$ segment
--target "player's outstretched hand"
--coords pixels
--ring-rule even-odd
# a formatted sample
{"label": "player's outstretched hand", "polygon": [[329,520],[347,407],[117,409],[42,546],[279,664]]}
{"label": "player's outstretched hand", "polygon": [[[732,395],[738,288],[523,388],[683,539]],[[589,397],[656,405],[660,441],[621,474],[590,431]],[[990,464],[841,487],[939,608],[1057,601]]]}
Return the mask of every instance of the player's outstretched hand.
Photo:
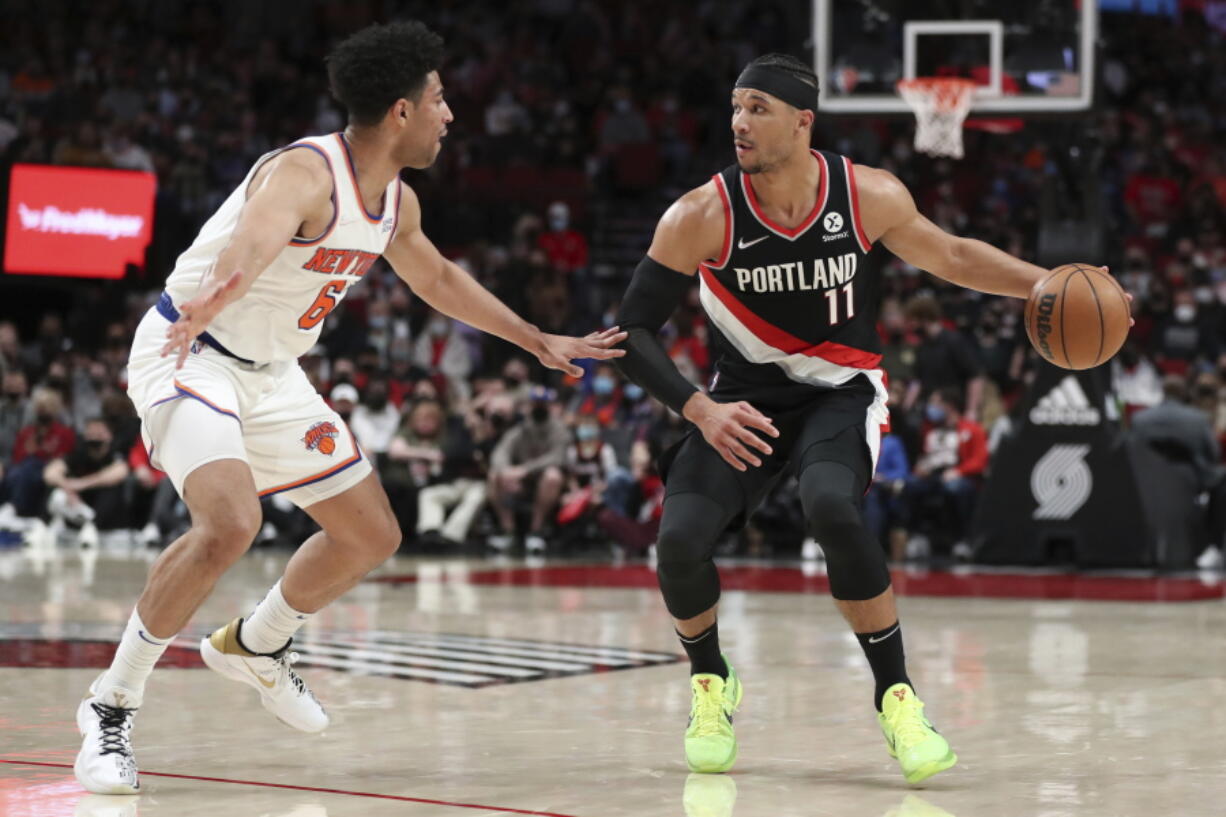
{"label": "player's outstretched hand", "polygon": [[774,426],[771,420],[747,402],[741,401],[733,403],[713,403],[694,421],[708,443],[735,469],[742,472],[748,470],[748,466],[760,467],[761,461],[752,449],[767,455],[773,453],[770,444],[753,430],[755,429],[770,437],[778,437],[780,433]]}
{"label": "player's outstretched hand", "polygon": [[562,371],[577,378],[583,375],[583,369],[570,362],[576,359],[595,359],[602,360],[624,356],[625,350],[612,348],[626,339],[627,333],[615,326],[604,330],[591,333],[581,338],[559,335],[543,334],[543,347],[536,355],[545,367]]}
{"label": "player's outstretched hand", "polygon": [[162,357],[172,354],[176,355],[176,369],[182,368],[192,344],[227,303],[227,296],[239,286],[243,275],[237,270],[222,282],[213,281],[196,296],[178,307],[179,319],[166,330],[167,341],[160,352]]}

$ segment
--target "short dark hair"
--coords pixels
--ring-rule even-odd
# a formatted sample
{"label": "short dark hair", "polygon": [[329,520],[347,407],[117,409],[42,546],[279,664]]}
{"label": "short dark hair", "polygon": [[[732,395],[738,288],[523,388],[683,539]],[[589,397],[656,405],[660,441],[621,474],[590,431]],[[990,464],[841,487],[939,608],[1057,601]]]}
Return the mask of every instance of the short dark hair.
{"label": "short dark hair", "polygon": [[1188,395],[1189,391],[1187,381],[1183,376],[1175,374],[1169,374],[1163,377],[1162,384],[1163,393],[1166,400],[1174,401],[1184,403],[1188,402]]}
{"label": "short dark hair", "polygon": [[774,52],[760,56],[748,63],[745,68],[762,66],[784,71],[812,87],[816,96],[820,91],[820,84],[817,76],[812,66],[792,55]]}
{"label": "short dark hair", "polygon": [[963,392],[959,387],[953,386],[947,386],[936,390],[936,394],[943,404],[953,409],[957,413],[961,415],[964,398]]}
{"label": "short dark hair", "polygon": [[925,294],[915,296],[907,302],[904,308],[904,315],[914,321],[926,324],[941,321],[943,316],[940,304],[935,297]]}
{"label": "short dark hair", "polygon": [[429,73],[438,69],[443,59],[443,38],[418,21],[399,21],[387,24],[368,26],[340,42],[325,59],[332,94],[348,111],[351,123],[361,126],[376,125],[398,99],[406,98],[419,103]]}

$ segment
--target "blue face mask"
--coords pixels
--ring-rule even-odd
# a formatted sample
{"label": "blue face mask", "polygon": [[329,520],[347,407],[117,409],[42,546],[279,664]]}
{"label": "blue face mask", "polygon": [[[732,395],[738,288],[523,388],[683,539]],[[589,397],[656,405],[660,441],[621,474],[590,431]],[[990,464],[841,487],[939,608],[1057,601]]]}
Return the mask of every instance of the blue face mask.
{"label": "blue face mask", "polygon": [[603,375],[594,377],[592,384],[592,388],[594,393],[602,396],[611,394],[613,392],[615,385],[613,378]]}
{"label": "blue face mask", "polygon": [[578,440],[585,441],[596,439],[599,435],[599,430],[597,427],[588,425],[581,425],[576,430],[576,435]]}
{"label": "blue face mask", "polygon": [[631,401],[639,401],[644,395],[644,391],[638,384],[630,383],[622,390],[625,397]]}
{"label": "blue face mask", "polygon": [[928,421],[935,424],[942,423],[946,417],[946,410],[941,406],[930,404],[926,406],[925,415]]}

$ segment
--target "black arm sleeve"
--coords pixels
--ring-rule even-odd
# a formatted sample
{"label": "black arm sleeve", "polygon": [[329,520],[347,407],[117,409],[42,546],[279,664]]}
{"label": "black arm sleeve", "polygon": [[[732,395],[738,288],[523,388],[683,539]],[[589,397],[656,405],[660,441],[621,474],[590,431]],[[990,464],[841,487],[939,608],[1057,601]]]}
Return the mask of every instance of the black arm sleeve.
{"label": "black arm sleeve", "polygon": [[658,337],[659,330],[680,303],[685,293],[694,282],[694,277],[672,270],[647,257],[638,264],[621,304],[616,323],[629,335],[622,345],[627,354],[613,361],[624,376],[639,385],[650,395],[679,414],[687,401],[698,389],[684,378],[665,350]]}

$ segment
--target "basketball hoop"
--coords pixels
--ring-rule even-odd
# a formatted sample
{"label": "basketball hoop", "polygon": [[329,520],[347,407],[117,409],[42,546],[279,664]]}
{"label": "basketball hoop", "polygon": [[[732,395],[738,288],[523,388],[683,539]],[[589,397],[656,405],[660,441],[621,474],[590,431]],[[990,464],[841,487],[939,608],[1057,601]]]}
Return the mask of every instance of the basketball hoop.
{"label": "basketball hoop", "polygon": [[976,84],[971,80],[948,77],[922,77],[898,82],[896,87],[899,93],[915,113],[917,122],[914,146],[916,150],[935,156],[963,157],[962,126],[969,112]]}

